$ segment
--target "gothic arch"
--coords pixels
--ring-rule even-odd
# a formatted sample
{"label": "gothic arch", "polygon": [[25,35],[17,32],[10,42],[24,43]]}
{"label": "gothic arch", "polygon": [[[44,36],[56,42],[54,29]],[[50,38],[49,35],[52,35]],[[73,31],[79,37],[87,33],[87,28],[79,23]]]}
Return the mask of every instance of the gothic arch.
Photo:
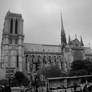
{"label": "gothic arch", "polygon": [[37,59],[38,63],[40,63],[41,56],[39,55],[38,54]]}
{"label": "gothic arch", "polygon": [[11,17],[10,24],[10,33],[13,33],[13,19]]}
{"label": "gothic arch", "polygon": [[27,67],[28,55],[25,55],[25,69],[27,72]]}
{"label": "gothic arch", "polygon": [[15,34],[19,33],[18,32],[18,20],[16,18],[15,25]]}
{"label": "gothic arch", "polygon": [[34,55],[32,55],[32,63],[34,63]]}

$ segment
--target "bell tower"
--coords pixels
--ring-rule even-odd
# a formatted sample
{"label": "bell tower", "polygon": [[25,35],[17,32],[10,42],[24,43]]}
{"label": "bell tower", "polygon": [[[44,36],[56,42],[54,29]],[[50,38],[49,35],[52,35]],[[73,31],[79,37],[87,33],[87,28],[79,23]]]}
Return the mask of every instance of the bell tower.
{"label": "bell tower", "polygon": [[24,59],[23,61],[24,55],[23,42],[24,42],[23,27],[23,22],[22,15],[20,14],[13,13],[9,11],[8,11],[5,17],[4,26],[2,34],[1,50],[1,59],[3,64],[2,67],[4,68],[11,67],[17,69],[18,71],[22,71],[23,69],[23,63]]}

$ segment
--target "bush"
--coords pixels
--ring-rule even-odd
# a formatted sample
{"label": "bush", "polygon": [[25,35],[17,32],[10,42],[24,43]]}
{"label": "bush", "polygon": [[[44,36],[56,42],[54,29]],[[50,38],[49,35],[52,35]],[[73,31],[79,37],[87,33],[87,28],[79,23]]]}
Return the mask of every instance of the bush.
{"label": "bush", "polygon": [[12,80],[14,81],[13,84],[15,81],[15,86],[16,84],[20,86],[22,86],[20,85],[27,86],[29,84],[29,80],[27,76],[22,72],[16,72],[15,74],[15,78]]}
{"label": "bush", "polygon": [[47,78],[50,77],[60,77],[65,76],[65,74],[61,72],[61,71],[57,65],[50,65],[50,66],[43,70],[46,70],[42,73],[45,73],[45,75]]}
{"label": "bush", "polygon": [[71,69],[69,73],[70,76],[77,76],[80,75],[78,76],[83,75],[87,75],[92,74],[92,62],[91,62],[87,60],[78,60],[73,62],[72,61],[71,68]]}

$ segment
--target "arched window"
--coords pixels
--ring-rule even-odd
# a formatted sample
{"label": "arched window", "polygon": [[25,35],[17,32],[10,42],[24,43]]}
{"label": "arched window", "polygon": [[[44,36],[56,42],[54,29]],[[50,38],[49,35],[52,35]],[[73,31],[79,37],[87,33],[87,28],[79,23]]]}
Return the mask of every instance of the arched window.
{"label": "arched window", "polygon": [[18,32],[18,21],[16,19],[15,24],[15,34],[19,33]]}
{"label": "arched window", "polygon": [[27,72],[27,67],[28,55],[26,55],[25,58],[25,69]]}
{"label": "arched window", "polygon": [[32,63],[34,63],[34,58],[35,58],[33,54],[32,56]]}
{"label": "arched window", "polygon": [[11,19],[10,24],[10,33],[13,33],[13,19]]}
{"label": "arched window", "polygon": [[19,66],[19,56],[17,54],[16,59],[17,62],[16,63],[17,69]]}
{"label": "arched window", "polygon": [[40,54],[38,57],[38,63],[40,63]]}

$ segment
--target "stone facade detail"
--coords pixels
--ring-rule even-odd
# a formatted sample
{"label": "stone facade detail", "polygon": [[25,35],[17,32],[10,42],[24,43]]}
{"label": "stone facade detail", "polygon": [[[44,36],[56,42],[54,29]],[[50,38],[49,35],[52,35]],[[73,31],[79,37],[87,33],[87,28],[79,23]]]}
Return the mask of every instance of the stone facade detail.
{"label": "stone facade detail", "polygon": [[68,72],[66,71],[70,70],[71,64],[73,61],[78,60],[82,60],[87,58],[88,59],[92,60],[92,52],[89,51],[92,51],[89,47],[85,47],[83,41],[81,37],[81,41],[77,40],[79,39],[75,37],[75,39],[73,40],[70,39],[70,35],[68,43],[67,42],[66,35],[64,29],[63,23],[63,19],[61,19],[61,36],[64,36],[62,37],[61,38],[61,45],[54,45],[42,44],[24,43],[23,25],[23,19],[21,14],[12,13],[9,11],[8,11],[5,17],[4,26],[2,34],[1,51],[1,60],[2,64],[1,68],[5,68],[10,67],[14,68],[18,71],[22,71],[27,73],[29,74],[34,73],[40,69],[44,68],[42,67],[47,67],[51,65],[56,65],[63,71]]}
{"label": "stone facade detail", "polygon": [[15,68],[16,68],[16,70],[22,71],[24,55],[23,42],[24,42],[23,27],[23,20],[21,14],[18,14],[12,13],[9,11],[8,11],[5,17],[4,26],[2,35],[1,50],[1,59],[3,63],[2,68],[10,67]]}

